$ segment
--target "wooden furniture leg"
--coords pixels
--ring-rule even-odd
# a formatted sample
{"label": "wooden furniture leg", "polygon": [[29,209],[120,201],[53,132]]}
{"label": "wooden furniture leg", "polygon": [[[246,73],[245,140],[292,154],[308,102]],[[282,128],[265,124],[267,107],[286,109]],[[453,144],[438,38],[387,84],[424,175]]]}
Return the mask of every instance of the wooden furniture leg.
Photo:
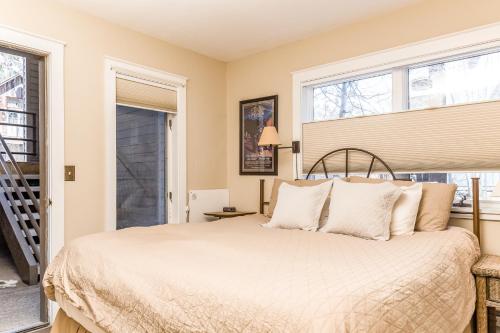
{"label": "wooden furniture leg", "polygon": [[476,302],[476,333],[488,333],[488,313],[486,305],[486,277],[476,276],[477,299]]}

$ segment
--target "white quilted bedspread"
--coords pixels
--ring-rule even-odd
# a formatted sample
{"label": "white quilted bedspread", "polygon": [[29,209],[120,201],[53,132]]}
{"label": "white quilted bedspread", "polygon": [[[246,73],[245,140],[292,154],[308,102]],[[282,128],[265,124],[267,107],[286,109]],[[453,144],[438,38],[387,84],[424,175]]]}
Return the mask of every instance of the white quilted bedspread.
{"label": "white quilted bedspread", "polygon": [[469,269],[479,256],[477,239],[469,232],[459,227],[440,232],[418,232],[412,236],[400,236],[387,241],[373,241],[347,236],[295,230],[268,229],[260,226],[266,219],[260,216],[248,216],[211,223],[161,226],[148,228],[135,228],[91,235],[73,241],[62,250],[48,269],[43,282],[47,296],[53,300],[56,293],[105,332],[337,332],[462,332],[473,314],[475,298],[474,281]]}

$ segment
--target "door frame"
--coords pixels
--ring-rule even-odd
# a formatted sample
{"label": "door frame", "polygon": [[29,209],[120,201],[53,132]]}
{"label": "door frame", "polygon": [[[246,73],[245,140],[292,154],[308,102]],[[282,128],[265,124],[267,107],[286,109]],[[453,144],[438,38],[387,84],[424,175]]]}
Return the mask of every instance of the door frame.
{"label": "door frame", "polygon": [[105,135],[106,139],[105,156],[106,168],[105,183],[106,213],[105,230],[116,230],[116,191],[117,187],[116,180],[116,83],[117,73],[121,72],[141,79],[158,81],[172,88],[177,94],[177,111],[174,117],[168,117],[173,120],[172,149],[170,153],[172,158],[171,165],[171,177],[169,187],[173,194],[171,205],[171,218],[167,222],[173,224],[186,223],[187,219],[186,207],[187,197],[187,176],[186,167],[187,163],[186,122],[186,88],[187,78],[179,75],[140,65],[116,58],[106,56],[104,60],[105,106]]}
{"label": "door frame", "polygon": [[[45,57],[45,85],[46,89],[45,102],[45,140],[44,144],[46,154],[45,158],[46,162],[42,168],[46,168],[46,202],[39,203],[46,209],[46,265],[51,262],[64,244],[64,132],[64,51],[65,43],[60,41],[20,30],[8,26],[0,25],[0,44],[5,47],[17,49]],[[59,306],[54,302],[49,302],[48,307],[49,322],[53,322]]]}

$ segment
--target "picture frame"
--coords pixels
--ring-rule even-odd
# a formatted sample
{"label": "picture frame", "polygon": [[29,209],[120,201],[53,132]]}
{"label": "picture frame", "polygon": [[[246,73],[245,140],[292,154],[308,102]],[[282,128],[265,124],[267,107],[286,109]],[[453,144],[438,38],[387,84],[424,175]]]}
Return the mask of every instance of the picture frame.
{"label": "picture frame", "polygon": [[239,116],[240,116],[239,165],[239,175],[278,175],[278,147],[268,146],[259,147],[258,143],[261,134],[265,126],[274,126],[278,129],[278,95],[264,97],[240,101],[239,105],[240,109]]}

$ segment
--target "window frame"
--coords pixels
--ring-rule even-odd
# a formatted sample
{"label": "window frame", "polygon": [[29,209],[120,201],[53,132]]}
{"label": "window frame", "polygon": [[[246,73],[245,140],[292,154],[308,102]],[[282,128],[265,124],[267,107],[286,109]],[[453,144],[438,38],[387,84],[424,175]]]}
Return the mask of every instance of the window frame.
{"label": "window frame", "polygon": [[[369,76],[388,71],[392,72],[393,88],[392,104],[394,110],[389,114],[419,110],[409,108],[409,69],[448,61],[458,60],[479,55],[500,51],[500,22],[485,26],[397,47],[302,70],[292,72],[293,88],[293,120],[292,139],[302,142],[302,123],[313,121],[313,87],[330,83],[341,82]],[[299,174],[303,174],[302,161],[302,154],[299,154],[298,159],[293,161],[291,175],[298,170]],[[500,220],[500,204],[498,209],[487,209],[488,219]],[[458,210],[452,209],[453,214],[459,214],[461,218],[469,218],[471,211],[462,209]],[[378,115],[368,115],[362,117],[373,117]],[[448,106],[432,107],[434,109]],[[479,102],[467,103],[468,104],[475,104]],[[450,170],[439,170],[445,172]]]}
{"label": "window frame", "polygon": [[[424,110],[428,109],[427,107],[417,108],[410,108],[409,83],[409,72],[411,69],[415,69],[434,65],[463,60],[471,58],[478,57],[490,54],[500,53],[500,47],[490,47],[476,51],[468,52],[441,58],[432,61],[428,61],[405,66],[406,76],[406,86],[408,95],[406,96],[407,100],[407,107],[404,111]],[[430,108],[436,108],[452,106],[473,104],[487,102],[499,101],[500,97],[496,99],[492,99],[475,101],[474,102],[462,103],[449,104],[440,106],[433,106],[429,107]]]}
{"label": "window frame", "polygon": [[116,230],[116,124],[116,77],[121,73],[139,79],[143,78],[149,80],[155,79],[162,84],[177,92],[177,112],[172,119],[172,137],[169,141],[173,148],[169,150],[171,158],[171,164],[166,167],[171,170],[170,187],[172,193],[172,199],[168,200],[170,209],[169,218],[169,224],[187,223],[187,180],[186,167],[187,163],[186,156],[186,113],[187,77],[132,63],[105,55],[104,61],[105,95],[106,124],[105,128],[106,144],[106,155],[105,159],[107,163],[106,174],[106,212],[107,222],[105,226],[106,230]]}
{"label": "window frame", "polygon": [[[358,81],[371,78],[376,77],[382,76],[390,74],[392,82],[392,91],[393,95],[392,98],[394,98],[394,93],[395,87],[394,80],[395,70],[391,69],[391,70],[380,71],[368,73],[362,75],[351,77],[347,77],[342,79],[324,82],[320,84],[305,87],[303,88],[311,90],[311,95],[312,101],[306,105],[309,105],[311,109],[303,110],[304,111],[311,114],[307,117],[313,121],[314,121],[314,89],[323,87],[327,86],[340,84],[346,82]],[[355,116],[353,117],[341,118],[343,119],[347,119],[359,117],[366,117],[364,116]],[[394,100],[392,100],[393,109],[394,107]],[[368,116],[374,116],[379,114],[375,114],[373,115],[365,115]],[[388,113],[380,113],[383,114],[390,114]]]}
{"label": "window frame", "polygon": [[[495,53],[500,53],[500,47],[494,47],[471,52],[462,53],[450,56],[437,58],[429,61],[413,63],[403,66],[396,67],[380,71],[370,72],[352,76],[347,76],[329,81],[323,81],[318,84],[305,85],[302,89],[304,90],[303,94],[312,94],[309,96],[303,96],[304,99],[312,98],[311,102],[306,103],[307,107],[302,110],[303,122],[322,121],[326,120],[314,120],[314,89],[332,85],[361,80],[388,74],[392,74],[392,111],[388,113],[379,113],[382,114],[390,114],[399,112],[420,110],[427,109],[426,107],[418,108],[410,108],[410,85],[409,78],[411,69],[419,68],[477,57]],[[436,108],[460,105],[486,102],[499,101],[500,98],[494,99],[483,100],[467,103],[460,103],[429,107],[430,108]],[[377,116],[377,113],[372,115],[356,116],[344,118],[342,119]],[[330,120],[338,120],[336,119],[327,119]],[[313,92],[305,92],[309,90]]]}

